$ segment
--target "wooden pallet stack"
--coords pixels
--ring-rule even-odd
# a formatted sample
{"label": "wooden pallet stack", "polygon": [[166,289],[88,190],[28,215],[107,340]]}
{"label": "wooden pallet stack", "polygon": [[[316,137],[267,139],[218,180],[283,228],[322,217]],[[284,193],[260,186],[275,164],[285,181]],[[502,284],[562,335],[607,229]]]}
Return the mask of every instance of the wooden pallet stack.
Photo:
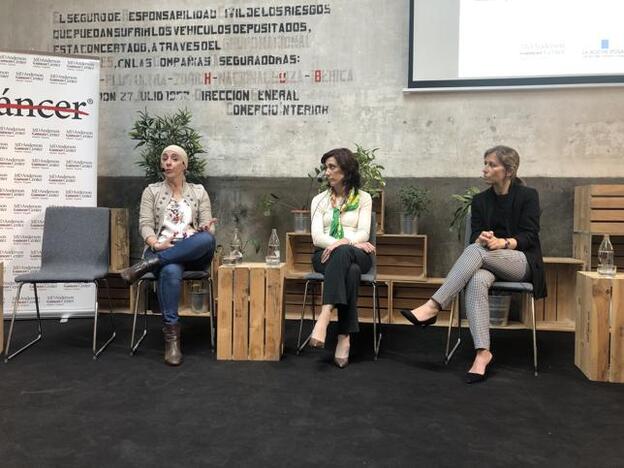
{"label": "wooden pallet stack", "polygon": [[[122,208],[111,208],[110,233],[110,248],[109,271],[107,278],[109,285],[113,305],[113,309],[128,310],[130,305],[130,290],[128,285],[125,281],[121,279],[119,272],[123,269],[129,267],[129,214],[128,209]],[[98,288],[98,299],[102,311],[108,310],[108,301],[105,288]]]}
{"label": "wooden pallet stack", "polygon": [[597,251],[604,234],[609,234],[615,253],[615,263],[619,270],[624,269],[624,185],[588,185],[575,187],[574,213],[573,251],[575,257],[583,261],[587,270],[595,270],[597,266]]}
{"label": "wooden pallet stack", "polygon": [[[383,225],[378,224],[377,245],[377,274],[382,323],[404,324],[408,323],[399,312],[401,308],[413,308],[425,303],[443,282],[444,278],[427,277],[427,235],[415,235],[384,234]],[[535,301],[537,326],[540,330],[574,331],[575,325],[574,289],[577,270],[583,270],[585,263],[582,259],[547,256],[544,260],[546,281],[549,293],[548,298]],[[290,319],[299,319],[303,306],[305,318],[312,318],[312,309],[319,313],[321,301],[321,288],[317,286],[308,292],[305,306],[303,305],[304,281],[302,276],[312,271],[311,258],[314,249],[310,233],[286,233],[286,263],[284,304],[286,317]],[[364,322],[372,322],[372,290],[371,286],[361,285],[358,306],[359,318]],[[510,322],[509,328],[523,328],[530,324],[528,304],[524,305],[519,322]],[[437,325],[446,326],[452,305],[439,314]],[[383,211],[378,206],[375,211],[379,213]]]}
{"label": "wooden pallet stack", "polygon": [[[427,235],[417,235],[384,234],[383,225],[378,225],[378,230],[376,246],[377,280],[382,322],[387,323],[405,323],[399,312],[400,308],[417,306],[424,302],[441,283],[442,278],[427,278]],[[321,302],[321,290],[318,286],[309,290],[305,306],[303,305],[304,275],[313,271],[311,259],[314,248],[310,233],[290,233],[286,234],[286,263],[284,304],[286,317],[290,319],[299,318],[303,306],[305,317],[311,318],[313,306],[318,314]],[[358,307],[360,320],[364,322],[372,322],[373,312],[372,287],[363,284],[360,288]]]}

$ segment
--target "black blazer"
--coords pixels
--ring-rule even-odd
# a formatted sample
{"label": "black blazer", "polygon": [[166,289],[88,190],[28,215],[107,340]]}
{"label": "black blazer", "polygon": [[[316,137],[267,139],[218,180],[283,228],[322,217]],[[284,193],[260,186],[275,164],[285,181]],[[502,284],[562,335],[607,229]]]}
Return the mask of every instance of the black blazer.
{"label": "black blazer", "polygon": [[[512,182],[509,192],[511,199],[511,218],[507,227],[509,233],[517,242],[516,250],[524,252],[532,273],[531,281],[534,288],[534,297],[537,299],[546,297],[547,293],[545,281],[544,268],[539,236],[540,224],[540,210],[538,193],[535,189]],[[492,187],[474,196],[471,206],[471,231],[470,242],[474,243],[481,232],[492,230],[496,195]]]}

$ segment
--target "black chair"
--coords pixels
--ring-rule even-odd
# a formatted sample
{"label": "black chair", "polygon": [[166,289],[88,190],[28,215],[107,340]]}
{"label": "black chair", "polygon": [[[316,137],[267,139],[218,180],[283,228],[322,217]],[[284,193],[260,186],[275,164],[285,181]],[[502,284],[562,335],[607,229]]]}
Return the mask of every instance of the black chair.
{"label": "black chair", "polygon": [[[147,309],[147,303],[144,307],[144,326],[142,334],[135,343],[136,333],[136,324],[141,293],[145,288],[147,282],[153,284],[157,281],[157,277],[151,273],[146,273],[136,282],[136,296],[133,309],[133,323],[130,347],[130,354],[134,355],[143,340],[147,334],[148,330]],[[215,347],[215,306],[213,286],[213,281],[211,273],[211,263],[205,270],[197,271],[184,271],[182,277],[182,281],[202,281],[206,283],[207,289],[209,296],[210,320],[210,330],[211,348],[214,353]]]}
{"label": "black chair", "polygon": [[[372,286],[373,292],[373,331],[374,359],[376,360],[378,357],[382,335],[381,326],[381,316],[376,279],[376,255],[371,255],[372,263],[369,271],[361,274],[361,282]],[[301,343],[305,309],[308,288],[312,283],[312,318],[315,323],[315,306],[314,299],[315,285],[324,282],[324,277],[323,273],[311,272],[305,275],[303,279],[306,280],[299,329],[297,347],[297,355],[302,351],[310,340],[310,334],[303,343]],[[376,221],[375,212],[371,212],[371,225],[370,229],[369,242],[376,246]]]}
{"label": "black chair", "polygon": [[[41,283],[94,283],[96,287],[94,310],[93,338],[92,351],[95,360],[116,336],[110,292],[106,278],[108,272],[110,245],[110,212],[109,208],[84,207],[48,207],[45,212],[40,270],[14,277],[18,287],[15,299],[5,354],[5,363],[37,342],[42,338],[42,331],[40,309],[37,291],[37,285]],[[32,284],[34,292],[38,333],[37,337],[13,353],[9,353],[18,306],[22,288],[27,283]],[[108,293],[112,334],[104,344],[98,349],[96,344],[98,317],[97,290],[100,281],[105,285]]]}
{"label": "black chair", "polygon": [[[528,282],[495,281],[490,288],[491,291],[518,293],[524,294],[530,302],[532,322],[533,358],[534,370],[534,375],[538,376],[537,355],[536,328],[535,309],[535,303],[532,283]],[[461,317],[459,313],[457,319],[457,339],[452,349],[449,352],[454,316],[454,308],[452,308],[449,321],[446,345],[445,362],[448,363],[461,342]],[[471,217],[470,212],[466,215],[465,228],[465,246],[469,245],[471,232]]]}

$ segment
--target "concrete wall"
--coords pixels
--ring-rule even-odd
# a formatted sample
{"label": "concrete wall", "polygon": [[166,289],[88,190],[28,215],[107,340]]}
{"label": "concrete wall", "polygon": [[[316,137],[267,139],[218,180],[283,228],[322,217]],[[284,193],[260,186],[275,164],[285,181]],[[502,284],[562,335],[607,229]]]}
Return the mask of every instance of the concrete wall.
{"label": "concrete wall", "polygon": [[[380,157],[389,177],[457,177],[478,176],[482,149],[503,142],[517,148],[523,158],[521,172],[530,177],[593,177],[624,176],[624,165],[619,164],[624,140],[624,91],[620,88],[410,94],[402,92],[407,81],[409,0],[386,0],[268,1],[228,0],[218,3],[198,0],[134,1],[4,0],[0,26],[0,42],[3,48],[77,52],[87,54],[100,43],[118,47],[145,47],[147,52],[123,51],[96,54],[102,58],[102,93],[115,101],[101,101],[99,172],[102,176],[141,175],[134,163],[137,154],[127,134],[139,109],[157,113],[170,112],[185,106],[193,111],[195,124],[205,137],[210,176],[303,177],[327,148],[358,143],[381,148]],[[235,116],[235,106],[258,105],[257,90],[289,90],[292,96],[275,102],[281,111],[283,105],[321,106],[319,115]],[[178,34],[175,28],[184,26],[229,27],[240,25],[279,25],[300,31],[283,33],[211,34]],[[322,14],[231,18],[237,6],[247,15],[247,6],[322,5]],[[172,9],[187,14],[214,9],[215,19],[167,21],[163,20],[134,21],[137,12],[159,12]],[[295,55],[295,64],[246,66],[218,65],[220,57],[250,56],[257,58]],[[201,101],[202,91],[251,91],[250,101]],[[107,27],[147,29],[151,35],[110,38],[75,37],[99,33]],[[121,20],[72,23],[73,14],[118,13]],[[202,52],[166,51],[196,41],[221,48]],[[186,59],[211,59],[211,66],[183,63],[168,67],[166,59]],[[150,101],[160,92],[170,91],[171,102]],[[159,28],[169,27],[169,34],[159,34]]]}
{"label": "concrete wall", "polygon": [[[204,137],[208,167],[206,183],[221,221],[220,240],[226,243],[235,221],[243,227],[243,235],[257,237],[264,245],[273,224],[285,233],[291,222],[285,209],[269,220],[254,213],[257,196],[268,191],[297,192],[322,153],[331,147],[357,144],[380,148],[379,157],[388,177],[388,232],[398,232],[397,187],[413,181],[433,190],[433,213],[420,224],[429,237],[430,274],[444,275],[461,246],[447,228],[452,208],[449,196],[477,183],[484,149],[500,142],[518,148],[522,158],[520,174],[540,190],[544,211],[543,242],[546,255],[571,255],[572,187],[588,182],[623,181],[624,89],[611,88],[416,94],[404,93],[408,60],[408,0],[256,1],[264,7],[322,5],[320,14],[236,18],[238,10],[247,16],[251,2],[244,0],[225,0],[219,4],[197,0],[148,1],[4,0],[0,26],[0,43],[3,49],[62,51],[92,55],[91,48],[108,43],[115,52],[95,54],[102,58],[98,204],[136,208],[144,182],[135,164],[138,154],[127,135],[139,109],[162,114],[185,106],[193,112],[194,124]],[[177,26],[231,27],[241,24],[262,25],[273,24],[298,31],[252,34],[178,34]],[[258,92],[285,91],[273,101],[280,115],[236,115],[248,107],[265,103],[258,100]],[[213,10],[215,18],[135,21],[138,12],[182,11],[186,16]],[[253,58],[295,56],[289,64],[244,66],[218,64],[225,57],[249,57]],[[99,34],[108,27],[139,28],[151,35],[110,38],[75,37]],[[167,51],[195,41],[219,49],[202,52]],[[227,100],[227,93],[204,93],[212,91],[249,93],[250,100]],[[119,15],[118,20],[89,21],[91,12]],[[140,255],[140,243],[135,233],[132,255]],[[158,34],[161,27],[170,27],[169,34]],[[155,101],[161,94],[173,101]]]}

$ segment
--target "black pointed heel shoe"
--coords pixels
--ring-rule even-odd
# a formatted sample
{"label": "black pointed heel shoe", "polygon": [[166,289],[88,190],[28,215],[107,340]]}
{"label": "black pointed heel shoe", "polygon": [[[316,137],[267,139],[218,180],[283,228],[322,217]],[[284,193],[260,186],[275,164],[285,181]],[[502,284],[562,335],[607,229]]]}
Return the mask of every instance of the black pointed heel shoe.
{"label": "black pointed heel shoe", "polygon": [[434,316],[426,320],[422,321],[418,320],[414,315],[409,309],[401,309],[400,312],[405,318],[413,324],[424,328],[435,323],[437,320],[437,315]]}
{"label": "black pointed heel shoe", "polygon": [[482,374],[467,372],[464,378],[465,383],[470,384],[478,383],[483,382],[487,380],[489,371],[493,363],[493,357],[488,364],[485,370],[484,374]]}
{"label": "black pointed heel shoe", "polygon": [[470,384],[478,383],[483,382],[487,379],[487,370],[486,373],[482,374],[467,372],[464,378],[465,383]]}

